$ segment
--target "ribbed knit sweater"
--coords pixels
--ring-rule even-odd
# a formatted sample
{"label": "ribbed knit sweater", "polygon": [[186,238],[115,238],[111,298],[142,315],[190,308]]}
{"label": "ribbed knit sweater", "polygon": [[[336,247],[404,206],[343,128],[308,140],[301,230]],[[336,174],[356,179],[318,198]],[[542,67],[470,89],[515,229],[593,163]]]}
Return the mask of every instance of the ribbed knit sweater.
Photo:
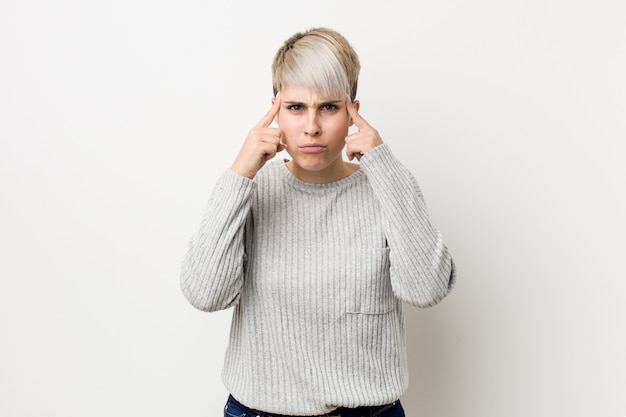
{"label": "ribbed knit sweater", "polygon": [[298,180],[289,170],[284,161],[272,160],[251,180],[228,170],[219,179],[211,195],[198,232],[192,239],[182,265],[181,289],[192,305],[206,312],[234,307],[230,337],[222,373],[224,384],[236,399],[251,408],[277,414],[309,416],[328,413],[336,408],[386,404],[398,399],[408,386],[408,374],[402,301],[421,307],[433,306],[452,290],[455,280],[455,265],[441,235],[431,224],[421,192],[413,176],[392,154],[388,146],[383,144],[363,155],[357,172],[341,180],[326,184],[312,184]]}

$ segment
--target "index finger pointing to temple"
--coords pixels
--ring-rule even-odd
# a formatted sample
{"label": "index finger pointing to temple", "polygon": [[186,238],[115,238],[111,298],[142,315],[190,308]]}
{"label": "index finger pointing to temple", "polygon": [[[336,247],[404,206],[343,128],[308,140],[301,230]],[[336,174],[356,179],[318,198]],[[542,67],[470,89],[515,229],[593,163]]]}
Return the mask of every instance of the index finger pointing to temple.
{"label": "index finger pointing to temple", "polygon": [[277,95],[274,100],[273,104],[267,113],[263,117],[259,122],[256,127],[261,128],[268,127],[274,120],[280,108],[280,97]]}
{"label": "index finger pointing to temple", "polygon": [[348,112],[354,123],[354,124],[359,130],[371,127],[366,121],[358,112],[353,102],[349,97],[346,101],[346,105]]}

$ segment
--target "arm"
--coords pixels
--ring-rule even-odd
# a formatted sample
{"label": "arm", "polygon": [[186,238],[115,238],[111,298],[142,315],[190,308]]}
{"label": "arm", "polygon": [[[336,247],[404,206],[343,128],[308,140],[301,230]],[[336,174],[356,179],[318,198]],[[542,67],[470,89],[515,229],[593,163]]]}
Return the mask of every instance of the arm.
{"label": "arm", "polygon": [[188,250],[183,260],[180,281],[183,293],[192,305],[203,311],[213,311],[227,308],[237,303],[242,286],[245,262],[244,237],[245,225],[250,209],[250,200],[256,186],[252,180],[265,163],[286,147],[280,141],[280,129],[269,127],[280,109],[280,100],[276,97],[271,108],[249,133],[231,168],[221,176],[211,195],[198,232],[190,241]]}
{"label": "arm", "polygon": [[444,243],[442,235],[431,223],[421,191],[413,175],[394,157],[386,144],[382,144],[366,153],[361,159],[361,166],[371,183],[374,194],[382,209],[385,232],[390,252],[390,273],[393,290],[397,297],[415,306],[427,307],[438,303],[452,290],[456,279],[456,268],[450,253]]}
{"label": "arm", "polygon": [[229,169],[221,176],[212,192],[203,216],[198,233],[191,238],[187,252],[182,263],[180,282],[183,294],[194,307],[204,311],[215,311],[230,307],[238,301],[240,290],[243,284],[243,273],[245,260],[244,241],[244,230],[250,207],[250,199],[255,188],[254,182],[237,174]]}
{"label": "arm", "polygon": [[347,103],[348,112],[358,131],[346,137],[346,152],[349,159],[357,158],[366,174],[382,210],[386,238],[389,247],[391,284],[395,295],[400,299],[416,306],[425,307],[431,306],[442,300],[453,288],[456,278],[456,270],[455,265],[439,231],[435,229],[431,223],[421,191],[414,177],[392,154],[388,146],[384,144],[378,132],[357,113],[357,108],[348,98]]}

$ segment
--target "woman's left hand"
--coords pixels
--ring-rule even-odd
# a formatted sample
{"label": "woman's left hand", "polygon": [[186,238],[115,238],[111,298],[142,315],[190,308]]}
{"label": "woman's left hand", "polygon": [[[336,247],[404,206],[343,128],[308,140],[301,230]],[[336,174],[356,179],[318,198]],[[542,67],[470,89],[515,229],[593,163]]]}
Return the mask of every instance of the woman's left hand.
{"label": "woman's left hand", "polygon": [[358,131],[347,136],[345,140],[346,146],[346,155],[351,162],[356,157],[357,161],[370,150],[382,144],[383,142],[377,130],[370,125],[360,116],[354,103],[349,98],[345,100],[348,113],[352,120]]}

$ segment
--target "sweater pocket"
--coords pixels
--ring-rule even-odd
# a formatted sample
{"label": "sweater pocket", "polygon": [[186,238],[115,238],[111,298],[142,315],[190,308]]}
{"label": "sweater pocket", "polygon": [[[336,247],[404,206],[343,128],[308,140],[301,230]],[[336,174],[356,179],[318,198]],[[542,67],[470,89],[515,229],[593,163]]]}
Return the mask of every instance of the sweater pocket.
{"label": "sweater pocket", "polygon": [[396,307],[398,302],[393,293],[390,278],[390,271],[389,248],[376,248],[356,252],[346,257],[346,269],[348,309],[347,313],[356,314],[381,314],[389,312]]}

